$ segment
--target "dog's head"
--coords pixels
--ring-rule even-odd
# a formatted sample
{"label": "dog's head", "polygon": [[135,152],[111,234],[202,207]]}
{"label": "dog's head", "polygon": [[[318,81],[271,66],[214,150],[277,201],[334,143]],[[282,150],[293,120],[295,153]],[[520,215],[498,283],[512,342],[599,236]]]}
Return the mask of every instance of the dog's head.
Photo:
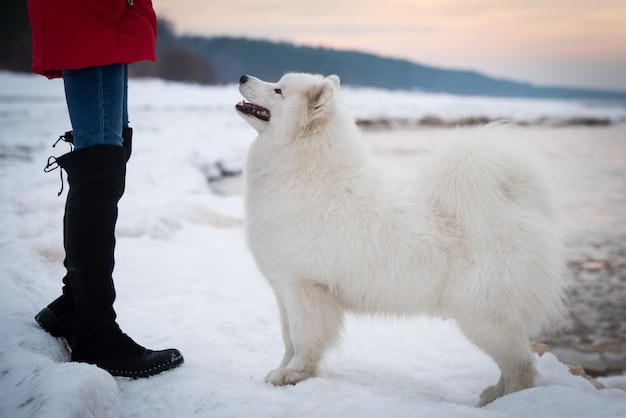
{"label": "dog's head", "polygon": [[286,128],[305,129],[329,111],[334,104],[334,95],[339,88],[340,80],[336,75],[325,77],[318,75],[299,73],[288,73],[275,83],[266,82],[257,78],[247,75],[241,76],[239,89],[245,100],[236,105],[237,112],[253,127],[261,134],[268,126],[279,124]]}

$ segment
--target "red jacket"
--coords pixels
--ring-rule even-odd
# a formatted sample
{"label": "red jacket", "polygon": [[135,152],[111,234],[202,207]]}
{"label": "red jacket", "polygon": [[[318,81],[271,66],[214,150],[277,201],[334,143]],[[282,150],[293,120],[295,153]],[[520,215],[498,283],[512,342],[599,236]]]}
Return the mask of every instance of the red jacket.
{"label": "red jacket", "polygon": [[119,63],[130,63],[143,60],[156,60],[156,17],[151,0],[27,0],[28,10],[32,28],[33,71],[51,78],[60,77],[62,69],[77,69]]}

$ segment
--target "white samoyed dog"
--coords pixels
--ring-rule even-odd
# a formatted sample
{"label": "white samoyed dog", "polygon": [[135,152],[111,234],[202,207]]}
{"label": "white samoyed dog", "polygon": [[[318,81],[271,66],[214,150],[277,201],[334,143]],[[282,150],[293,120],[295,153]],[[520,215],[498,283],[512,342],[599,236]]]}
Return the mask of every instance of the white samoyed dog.
{"label": "white samoyed dog", "polygon": [[562,241],[555,219],[551,192],[539,157],[522,144],[502,138],[502,129],[476,129],[476,138],[448,145],[416,161],[420,166],[419,176],[397,176],[371,155],[351,115],[340,99],[338,77],[291,73],[274,83],[242,75],[239,89],[245,99],[235,108],[259,133],[248,153],[246,171],[246,228],[248,243],[258,266],[275,292],[281,319],[285,353],[279,368],[269,373],[265,381],[275,385],[294,384],[315,375],[326,350],[338,340],[345,311],[402,315],[423,314],[454,319],[472,342],[493,358],[502,372],[498,382],[481,393],[479,405],[485,405],[506,394],[532,387],[537,373],[528,340],[542,331],[563,309],[565,280]]}

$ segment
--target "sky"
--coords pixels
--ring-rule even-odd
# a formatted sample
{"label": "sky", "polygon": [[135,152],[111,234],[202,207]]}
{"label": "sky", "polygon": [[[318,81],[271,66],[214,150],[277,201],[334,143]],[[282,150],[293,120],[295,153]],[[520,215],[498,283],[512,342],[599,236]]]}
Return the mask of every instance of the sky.
{"label": "sky", "polygon": [[178,33],[213,36],[221,35],[285,41],[303,45],[354,50],[413,61],[422,64],[451,69],[475,70],[490,76],[528,82],[539,85],[553,85],[626,90],[626,0],[459,0],[319,0],[311,1],[289,0],[152,0],[157,15],[170,21]]}

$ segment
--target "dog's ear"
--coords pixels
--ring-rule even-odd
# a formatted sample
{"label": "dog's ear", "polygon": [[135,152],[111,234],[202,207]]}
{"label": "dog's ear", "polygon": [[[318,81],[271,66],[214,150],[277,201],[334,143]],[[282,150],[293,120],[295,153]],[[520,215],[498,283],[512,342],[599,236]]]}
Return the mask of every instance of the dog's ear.
{"label": "dog's ear", "polygon": [[336,75],[332,75],[327,77],[314,89],[313,89],[309,95],[309,105],[311,109],[318,109],[324,105],[333,95],[335,91],[339,88],[339,79]]}
{"label": "dog's ear", "polygon": [[330,75],[325,79],[330,81],[334,84],[336,89],[339,89],[340,85],[340,80],[339,76],[332,74],[334,75]]}

